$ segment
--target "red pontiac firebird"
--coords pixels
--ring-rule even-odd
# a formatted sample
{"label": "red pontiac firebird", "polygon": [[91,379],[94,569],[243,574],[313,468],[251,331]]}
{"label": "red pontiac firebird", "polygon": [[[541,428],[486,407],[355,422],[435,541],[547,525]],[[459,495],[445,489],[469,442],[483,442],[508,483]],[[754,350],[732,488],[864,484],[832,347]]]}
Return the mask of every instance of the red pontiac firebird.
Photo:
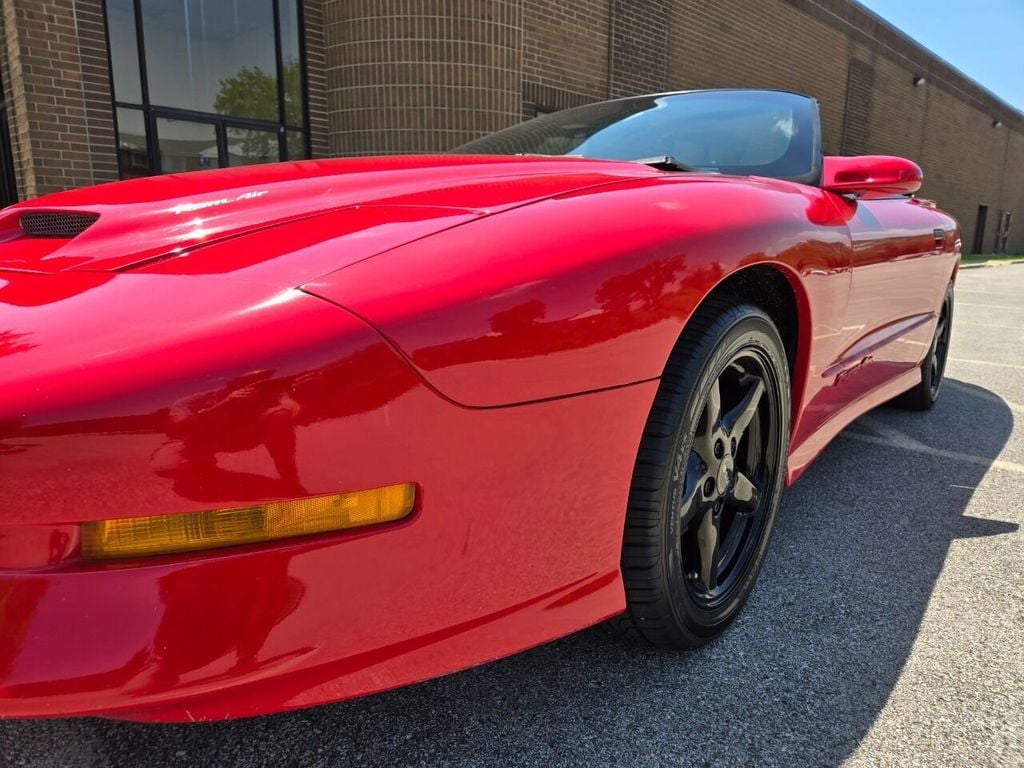
{"label": "red pontiac firebird", "polygon": [[154,721],[221,719],[291,709],[382,691],[511,654],[611,617],[636,641],[666,648],[695,647],[719,635],[742,609],[761,568],[782,491],[850,420],[889,400],[925,411],[939,394],[949,340],[960,240],[956,221],[912,194],[921,186],[921,169],[895,157],[823,157],[816,101],[786,92],[718,90],[627,98],[541,117],[438,156],[313,161],[141,179],[38,198],[0,212],[0,717],[87,715]]}

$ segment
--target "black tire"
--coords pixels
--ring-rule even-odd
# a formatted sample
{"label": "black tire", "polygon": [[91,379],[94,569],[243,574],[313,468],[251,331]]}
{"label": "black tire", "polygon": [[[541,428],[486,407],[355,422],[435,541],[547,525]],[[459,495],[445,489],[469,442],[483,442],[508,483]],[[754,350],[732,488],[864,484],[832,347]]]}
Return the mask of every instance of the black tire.
{"label": "black tire", "polygon": [[[690,320],[666,366],[640,445],[629,498],[621,560],[628,610],[616,620],[619,628],[631,640],[669,650],[700,646],[721,634],[737,615],[752,590],[764,558],[783,489],[789,437],[790,397],[789,371],[781,336],[767,314],[753,306],[711,297]],[[717,426],[708,426],[717,399]],[[736,559],[730,564],[727,546],[732,547]],[[733,434],[740,436],[735,447],[730,440]],[[716,483],[709,496],[707,481]],[[720,574],[714,563],[725,562]],[[760,393],[755,381],[763,376]]]}
{"label": "black tire", "polygon": [[892,405],[908,410],[925,411],[930,410],[938,400],[944,375],[952,329],[954,298],[953,284],[951,282],[947,287],[940,310],[936,328],[930,348],[921,365],[921,381],[915,387],[890,401]]}

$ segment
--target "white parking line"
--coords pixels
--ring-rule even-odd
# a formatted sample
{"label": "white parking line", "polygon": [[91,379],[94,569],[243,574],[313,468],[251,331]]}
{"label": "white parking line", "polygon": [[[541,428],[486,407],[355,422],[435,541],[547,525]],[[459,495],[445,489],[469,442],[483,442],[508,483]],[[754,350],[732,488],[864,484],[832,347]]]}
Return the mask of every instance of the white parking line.
{"label": "white parking line", "polygon": [[982,323],[959,319],[954,320],[954,327],[958,327],[962,325],[967,325],[975,327],[980,327],[993,328],[1005,330],[1018,331],[1020,330],[1020,326],[1011,326],[995,324]]}
{"label": "white parking line", "polygon": [[993,468],[1024,475],[1024,464],[997,459],[988,459],[968,454],[937,449],[919,443],[903,435],[904,439],[865,434],[860,432],[852,431],[846,431],[841,433],[844,437],[862,442],[885,446],[975,465],[987,468]]}
{"label": "white parking line", "polygon": [[956,302],[956,306],[960,307],[963,306],[977,307],[989,309],[1007,309],[1011,310],[1024,311],[1024,303],[1016,305],[1005,305],[963,302]]}
{"label": "white parking line", "polygon": [[976,364],[1024,370],[1024,365],[1003,363],[959,358],[948,358],[949,361],[968,364]]}

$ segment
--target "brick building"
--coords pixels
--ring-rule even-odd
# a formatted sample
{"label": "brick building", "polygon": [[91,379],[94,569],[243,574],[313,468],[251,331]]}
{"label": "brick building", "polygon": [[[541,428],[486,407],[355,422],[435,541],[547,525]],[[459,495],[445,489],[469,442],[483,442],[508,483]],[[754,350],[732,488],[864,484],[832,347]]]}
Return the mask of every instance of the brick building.
{"label": "brick building", "polygon": [[924,193],[962,220],[966,250],[1024,252],[1024,116],[851,0],[421,0],[2,0],[0,187],[4,202],[74,186],[154,173],[304,157],[443,150],[539,113],[626,94],[724,86],[775,87],[807,92],[821,101],[826,152],[847,154],[882,153],[910,156],[926,169]]}

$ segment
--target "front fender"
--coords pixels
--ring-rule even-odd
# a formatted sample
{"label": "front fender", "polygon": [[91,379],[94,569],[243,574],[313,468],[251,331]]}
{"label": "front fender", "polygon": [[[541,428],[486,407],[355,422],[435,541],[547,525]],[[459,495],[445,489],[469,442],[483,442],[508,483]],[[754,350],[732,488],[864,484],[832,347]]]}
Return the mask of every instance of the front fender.
{"label": "front fender", "polygon": [[[808,269],[833,257],[827,246],[828,231],[810,219],[812,195],[772,181],[677,177],[632,182],[573,193],[469,223],[313,280],[302,289],[353,311],[379,329],[438,391],[462,405],[477,407],[506,405],[606,389],[659,377],[688,317],[717,283],[738,268],[783,257]],[[844,242],[845,228],[833,227],[835,242]]]}

